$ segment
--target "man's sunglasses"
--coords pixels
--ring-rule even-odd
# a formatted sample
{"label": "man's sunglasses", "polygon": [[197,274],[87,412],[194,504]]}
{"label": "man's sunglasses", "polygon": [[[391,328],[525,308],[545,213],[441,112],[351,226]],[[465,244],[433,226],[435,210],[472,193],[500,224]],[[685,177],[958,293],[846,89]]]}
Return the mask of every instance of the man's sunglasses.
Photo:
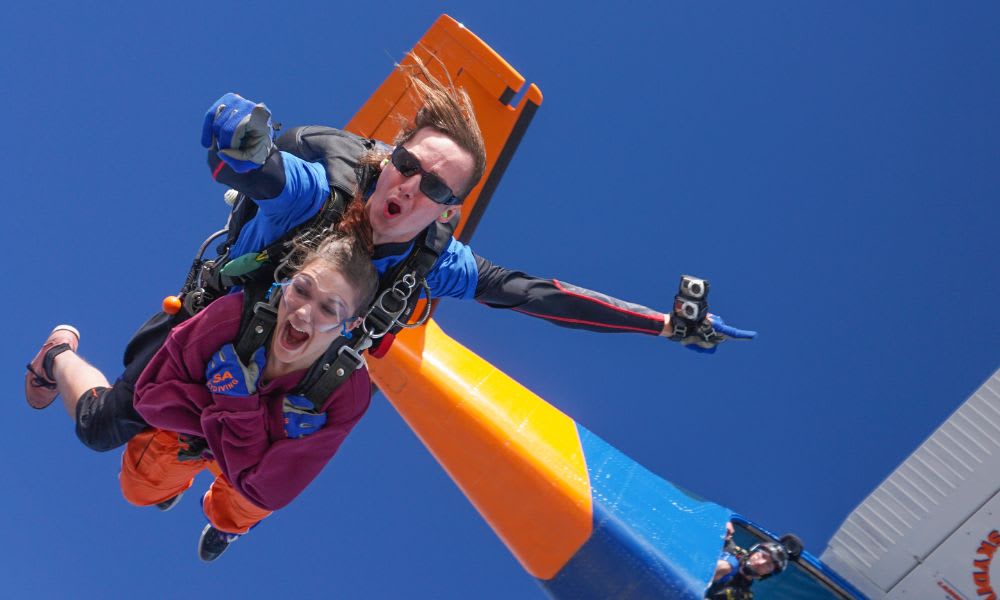
{"label": "man's sunglasses", "polygon": [[420,191],[434,202],[443,205],[456,205],[461,203],[462,199],[456,196],[450,188],[436,175],[423,169],[418,159],[400,144],[393,151],[391,155],[391,161],[395,168],[405,177],[411,177],[417,173],[421,175],[419,186]]}

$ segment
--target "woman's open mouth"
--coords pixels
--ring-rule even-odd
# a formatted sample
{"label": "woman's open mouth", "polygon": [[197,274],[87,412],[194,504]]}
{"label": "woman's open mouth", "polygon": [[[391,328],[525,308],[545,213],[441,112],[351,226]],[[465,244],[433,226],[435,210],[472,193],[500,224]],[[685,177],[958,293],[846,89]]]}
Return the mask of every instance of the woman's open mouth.
{"label": "woman's open mouth", "polygon": [[385,216],[390,218],[400,214],[401,210],[401,206],[397,203],[391,200],[386,202],[385,212]]}
{"label": "woman's open mouth", "polygon": [[286,321],[285,327],[283,329],[279,338],[281,343],[287,350],[292,351],[298,350],[306,344],[310,337],[310,333],[297,329],[290,321]]}

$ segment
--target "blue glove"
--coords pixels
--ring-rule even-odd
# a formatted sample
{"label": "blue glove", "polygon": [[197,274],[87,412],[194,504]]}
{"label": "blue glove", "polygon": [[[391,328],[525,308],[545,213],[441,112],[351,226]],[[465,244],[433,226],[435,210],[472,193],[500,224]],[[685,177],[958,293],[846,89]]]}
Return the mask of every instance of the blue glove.
{"label": "blue glove", "polygon": [[706,340],[702,337],[698,335],[693,335],[681,340],[681,343],[691,350],[701,353],[711,354],[715,352],[718,345],[727,339],[746,340],[754,339],[758,335],[756,331],[739,329],[726,324],[721,316],[713,314],[709,314],[709,318],[713,329],[716,334],[712,340]]}
{"label": "blue glove", "polygon": [[295,439],[307,436],[316,432],[326,424],[327,416],[325,412],[313,412],[312,403],[302,396],[290,395],[284,398],[283,404],[284,426],[288,439]]}
{"label": "blue glove", "polygon": [[263,103],[256,104],[234,93],[227,93],[216,101],[206,112],[203,123],[201,139],[202,146],[206,148],[217,148],[219,157],[238,173],[244,173],[260,167],[267,158],[273,145],[273,129],[270,112]]}
{"label": "blue glove", "polygon": [[232,343],[225,345],[213,354],[206,368],[206,386],[212,393],[227,396],[249,396],[256,393],[257,383],[266,361],[264,346],[259,348],[254,354],[249,365],[244,365],[237,354]]}

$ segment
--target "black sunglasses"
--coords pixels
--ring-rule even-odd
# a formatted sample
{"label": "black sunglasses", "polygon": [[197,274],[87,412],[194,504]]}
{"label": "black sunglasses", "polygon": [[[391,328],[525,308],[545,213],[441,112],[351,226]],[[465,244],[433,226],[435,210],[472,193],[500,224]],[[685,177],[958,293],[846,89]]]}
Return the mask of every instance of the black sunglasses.
{"label": "black sunglasses", "polygon": [[462,203],[462,199],[456,196],[448,185],[443,182],[440,177],[423,169],[418,159],[401,145],[395,148],[391,155],[391,161],[395,168],[405,177],[411,177],[418,173],[422,176],[418,187],[421,192],[434,202],[443,205],[454,205]]}

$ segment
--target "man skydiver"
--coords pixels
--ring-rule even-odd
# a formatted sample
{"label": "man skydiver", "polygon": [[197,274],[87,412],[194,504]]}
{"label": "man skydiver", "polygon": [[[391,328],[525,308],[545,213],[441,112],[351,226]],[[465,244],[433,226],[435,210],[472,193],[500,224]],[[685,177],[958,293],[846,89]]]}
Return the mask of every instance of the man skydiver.
{"label": "man skydiver", "polygon": [[[287,150],[310,154],[311,144],[327,136],[340,137],[347,147],[368,149],[343,161],[367,169],[368,175],[352,182],[353,194],[365,200],[374,235],[374,263],[381,276],[406,258],[416,238],[433,226],[456,220],[462,201],[483,175],[486,164],[485,147],[467,93],[435,80],[419,60],[416,68],[423,80],[408,71],[407,75],[420,98],[418,116],[396,139],[394,148],[376,146],[358,136],[330,128],[307,127],[290,130],[275,143],[268,109],[232,93],[221,97],[206,113],[202,134],[214,179],[253,198],[258,212],[240,231],[228,254],[234,259],[255,254],[320,213],[331,196],[330,174],[322,163],[305,161]],[[76,355],[80,335],[68,325],[55,328],[27,368],[26,395],[31,407],[45,408],[60,394],[83,444],[100,452],[121,446],[148,426],[132,405],[134,383],[169,332],[186,315],[158,313],[139,330],[125,350],[125,373],[112,386],[97,369]],[[452,237],[426,277],[433,296],[473,299],[492,307],[512,309],[562,326],[609,333],[634,332],[673,337],[670,315],[559,281],[537,278],[501,267],[473,253],[470,248]],[[757,333],[727,326],[718,315],[708,316],[717,335],[712,339],[678,339],[694,349],[711,351],[726,338],[752,339]],[[63,372],[57,379],[54,368]]]}

